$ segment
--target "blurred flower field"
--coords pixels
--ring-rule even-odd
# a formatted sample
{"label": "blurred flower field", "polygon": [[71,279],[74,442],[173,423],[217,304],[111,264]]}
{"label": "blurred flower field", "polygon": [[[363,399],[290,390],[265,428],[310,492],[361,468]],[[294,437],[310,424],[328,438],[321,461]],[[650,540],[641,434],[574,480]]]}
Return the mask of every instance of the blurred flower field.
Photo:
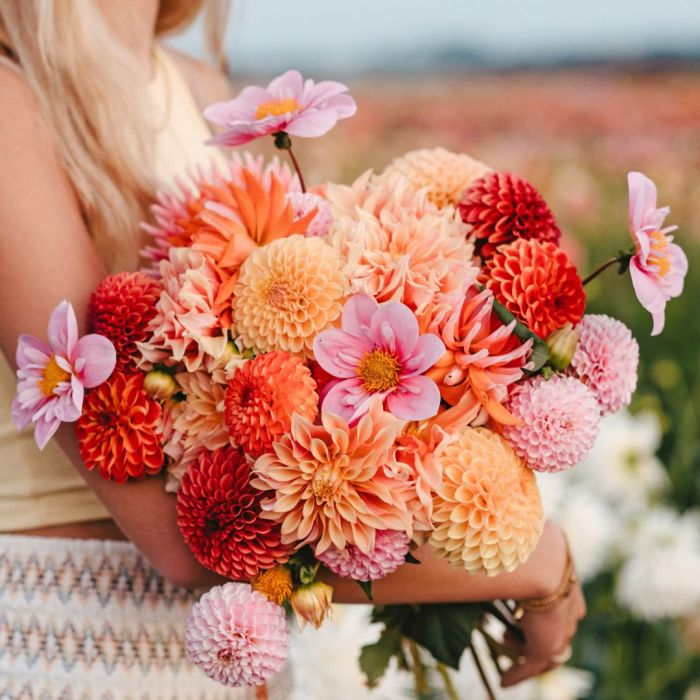
{"label": "blurred flower field", "polygon": [[[565,235],[565,247],[583,275],[630,243],[627,227],[627,171],[641,170],[659,185],[659,204],[672,206],[668,224],[677,224],[676,240],[687,252],[690,268],[683,297],[669,302],[663,335],[651,338],[651,318],[636,301],[629,278],[607,272],[587,287],[590,312],[615,315],[631,327],[641,347],[640,381],[630,412],[608,418],[594,449],[585,462],[559,481],[540,478],[547,510],[567,528],[586,586],[589,613],[581,628],[570,665],[584,671],[565,670],[501,696],[526,700],[566,700],[579,697],[600,700],[697,700],[700,696],[700,415],[700,322],[696,306],[700,297],[700,72],[610,72],[586,71],[470,75],[465,77],[406,78],[348,81],[359,106],[357,117],[342,124],[322,141],[298,143],[296,150],[310,184],[329,179],[349,181],[371,166],[379,170],[404,151],[438,145],[472,155],[495,168],[514,171],[531,181],[547,199]],[[349,697],[404,698],[400,678],[387,679],[390,686],[367,694],[348,659],[349,648],[306,632],[303,644],[323,647],[328,666],[347,678]],[[364,611],[339,614],[339,638],[358,641],[357,635],[373,635],[364,626]],[[470,668],[458,677],[462,698],[479,698]],[[332,695],[324,695],[322,679],[316,676],[318,688],[307,688],[304,698],[345,697],[334,693],[343,680],[334,675]],[[304,654],[297,654],[302,676]]]}

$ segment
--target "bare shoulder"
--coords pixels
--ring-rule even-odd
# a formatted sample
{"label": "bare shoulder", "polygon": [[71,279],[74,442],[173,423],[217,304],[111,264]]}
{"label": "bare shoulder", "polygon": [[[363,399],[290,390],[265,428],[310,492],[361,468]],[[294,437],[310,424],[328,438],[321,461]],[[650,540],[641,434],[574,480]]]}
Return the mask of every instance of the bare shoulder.
{"label": "bare shoulder", "polygon": [[202,109],[214,102],[230,99],[232,95],[232,87],[228,77],[225,73],[209,63],[168,47],[166,51],[173,60],[187,82],[197,102]]}
{"label": "bare shoulder", "polygon": [[39,103],[20,70],[4,60],[0,64],[0,103],[3,107],[0,111],[0,118],[2,143],[6,146],[13,145],[21,145],[15,139],[20,133],[33,134],[35,138],[41,139],[46,146],[46,140],[51,140],[50,132]]}

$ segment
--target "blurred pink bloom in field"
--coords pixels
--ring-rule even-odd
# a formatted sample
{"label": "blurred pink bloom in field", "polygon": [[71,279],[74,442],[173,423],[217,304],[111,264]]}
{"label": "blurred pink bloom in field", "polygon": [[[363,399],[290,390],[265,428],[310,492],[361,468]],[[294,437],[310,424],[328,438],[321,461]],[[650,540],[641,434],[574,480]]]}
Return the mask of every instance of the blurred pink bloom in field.
{"label": "blurred pink bloom in field", "polygon": [[22,429],[32,420],[35,424],[35,439],[39,448],[43,449],[62,422],[75,422],[81,415],[85,388],[92,388],[101,384],[109,378],[116,364],[116,351],[110,340],[98,334],[92,334],[79,338],[77,321],[72,305],[67,301],[62,301],[52,313],[48,327],[49,346],[31,335],[20,335],[17,350],[18,379],[17,394],[12,405],[13,420],[18,429]]}
{"label": "blurred pink bloom in field", "polygon": [[688,261],[682,249],[672,242],[674,237],[668,235],[678,227],[674,226],[662,228],[664,220],[670,211],[669,207],[657,208],[657,191],[654,182],[639,172],[629,172],[628,177],[630,213],[630,223],[636,251],[631,260],[630,269],[635,292],[641,304],[652,314],[653,322],[652,335],[657,335],[663,330],[665,319],[665,307],[668,300],[681,294],[688,267]]}
{"label": "blurred pink bloom in field", "polygon": [[322,403],[322,410],[337,415],[352,424],[368,411],[372,397],[379,396],[389,412],[403,420],[422,420],[436,415],[440,404],[439,389],[433,380],[423,375],[445,352],[445,346],[438,336],[432,333],[419,334],[418,322],[413,312],[403,304],[395,302],[378,303],[370,296],[359,294],[352,297],[345,305],[342,316],[342,329],[332,329],[319,333],[314,342],[314,354],[319,365],[337,379],[330,383]]}
{"label": "blurred pink bloom in field", "polygon": [[239,146],[264,136],[282,131],[292,136],[307,137],[322,136],[335,126],[338,120],[352,116],[357,111],[354,99],[346,93],[348,87],[335,81],[324,81],[317,84],[310,79],[304,80],[298,71],[290,70],[271,81],[267,88],[248,86],[235,99],[210,105],[204,112],[204,116],[210,121],[224,128],[223,132],[211,139],[209,143],[228,146]]}

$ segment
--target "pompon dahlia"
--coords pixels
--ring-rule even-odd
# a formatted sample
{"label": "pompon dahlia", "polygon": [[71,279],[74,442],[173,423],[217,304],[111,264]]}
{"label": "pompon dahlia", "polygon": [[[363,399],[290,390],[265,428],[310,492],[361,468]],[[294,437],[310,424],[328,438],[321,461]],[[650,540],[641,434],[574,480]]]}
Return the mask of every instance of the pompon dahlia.
{"label": "pompon dahlia", "polygon": [[493,257],[488,261],[483,271],[483,279],[496,298],[501,303],[542,339],[568,322],[577,324],[583,316],[586,298],[581,279],[565,253],[552,243],[533,240],[518,239],[512,243],[500,247]]}
{"label": "pompon dahlia", "polygon": [[472,286],[465,294],[438,295],[427,309],[421,320],[422,329],[429,330],[441,338],[448,350],[426,374],[438,384],[443,401],[460,408],[449,415],[459,416],[460,427],[479,418],[491,417],[499,423],[512,422],[512,417],[503,405],[512,386],[522,378],[531,347],[531,340],[523,343],[513,332],[515,322],[505,325],[493,310],[493,294],[488,290],[478,290]]}
{"label": "pompon dahlia", "polygon": [[443,466],[443,484],[434,497],[433,530],[429,543],[455,567],[465,569],[471,573],[484,572],[491,577],[502,571],[511,571],[526,560],[537,544],[544,524],[543,509],[534,473],[526,467],[504,438],[486,429],[468,427],[463,430],[458,440],[447,447],[441,458]]}
{"label": "pompon dahlia", "polygon": [[600,409],[592,391],[577,379],[571,377],[555,376],[547,380],[540,376],[520,384],[514,392],[508,405],[509,410],[521,423],[503,427],[504,435],[511,443],[516,453],[522,457],[533,470],[553,472],[573,467],[581,461],[592,447],[596,437],[601,416]]}
{"label": "pompon dahlia", "polygon": [[405,532],[388,530],[377,530],[375,537],[375,544],[373,550],[368,554],[364,553],[355,546],[350,545],[343,549],[332,547],[318,556],[320,562],[338,576],[364,582],[380,579],[395,571],[405,562],[405,558],[410,548],[410,538]]}
{"label": "pompon dahlia", "polygon": [[156,313],[149,323],[150,339],[137,345],[143,357],[141,365],[147,366],[157,363],[172,364],[183,362],[188,372],[196,372],[208,356],[217,359],[226,354],[228,338],[221,330],[220,321],[214,309],[214,305],[220,282],[217,272],[208,260],[201,254],[186,248],[172,248],[169,254],[169,259],[161,263],[163,290],[156,305]]}
{"label": "pompon dahlia", "polygon": [[260,502],[264,495],[250,484],[251,466],[242,451],[228,446],[212,452],[204,452],[189,467],[181,482],[177,497],[177,522],[187,544],[201,564],[221,575],[236,580],[250,581],[262,571],[286,561],[290,550],[281,543],[279,526],[261,517]]}
{"label": "pompon dahlia", "polygon": [[592,390],[604,414],[615,412],[628,405],[637,383],[637,373],[639,361],[639,347],[629,328],[620,321],[605,315],[584,315],[579,327],[580,337],[570,367],[570,372]]}
{"label": "pompon dahlia", "polygon": [[561,233],[545,200],[531,184],[517,175],[505,172],[494,172],[485,175],[472,184],[466,191],[459,204],[459,210],[464,222],[473,226],[471,236],[475,241],[477,253],[485,260],[492,257],[500,245],[509,243],[518,238],[541,240],[559,244]]}
{"label": "pompon dahlia", "polygon": [[209,678],[229,687],[257,686],[263,684],[283,667],[288,653],[290,635],[284,609],[269,600],[246,584],[230,582],[211,589],[194,605],[187,622],[185,640],[188,656]]}
{"label": "pompon dahlia", "polygon": [[317,415],[318,399],[315,383],[308,368],[303,364],[301,359],[284,352],[276,351],[261,355],[247,362],[236,370],[226,389],[224,418],[229,434],[251,457],[256,458],[269,451],[273,442],[290,430],[292,414],[296,413],[312,422]]}
{"label": "pompon dahlia", "polygon": [[290,432],[273,444],[274,452],[263,455],[255,463],[253,485],[258,489],[275,492],[263,501],[264,516],[280,523],[284,543],[313,544],[318,556],[332,546],[342,549],[351,543],[367,554],[374,548],[376,529],[411,530],[411,517],[407,504],[409,489],[383,469],[392,457],[392,447],[404,423],[382,410],[381,400],[374,399],[368,412],[352,427],[334,414],[321,413],[321,425],[315,425],[299,415],[294,415]]}
{"label": "pompon dahlia", "polygon": [[332,222],[331,204],[328,200],[316,194],[308,192],[304,193],[296,192],[287,194],[287,200],[292,206],[295,220],[306,219],[311,212],[315,212],[313,217],[308,224],[304,236],[324,236],[329,232]]}
{"label": "pompon dahlia", "polygon": [[158,473],[164,465],[164,456],[161,446],[161,408],[159,403],[149,397],[143,389],[143,374],[129,375],[115,373],[108,381],[89,391],[86,395],[82,414],[75,426],[81,457],[87,469],[97,469],[102,477],[124,483],[129,479]]}
{"label": "pompon dahlia", "polygon": [[346,292],[348,283],[339,254],[319,237],[305,238],[298,234],[271,243],[254,251],[241,267],[238,283],[234,291],[233,312],[235,322],[234,329],[245,346],[261,352],[276,350],[287,351],[307,358],[312,356],[313,339],[321,331],[331,326],[340,316],[342,309],[342,299]]}
{"label": "pompon dahlia", "polygon": [[397,173],[406,178],[415,190],[426,189],[428,199],[440,209],[448,205],[456,206],[460,201],[466,189],[476,180],[482,177],[491,170],[489,167],[465,154],[457,154],[442,148],[434,148],[411,151],[393,161],[391,165],[382,173],[382,178],[391,181]]}
{"label": "pompon dahlia", "polygon": [[90,298],[87,313],[89,331],[106,337],[114,344],[117,354],[116,371],[128,372],[136,369],[136,361],[140,355],[136,343],[146,341],[149,336],[148,327],[156,312],[156,305],[160,297],[161,285],[157,281],[142,273],[123,272],[109,276],[100,282]]}

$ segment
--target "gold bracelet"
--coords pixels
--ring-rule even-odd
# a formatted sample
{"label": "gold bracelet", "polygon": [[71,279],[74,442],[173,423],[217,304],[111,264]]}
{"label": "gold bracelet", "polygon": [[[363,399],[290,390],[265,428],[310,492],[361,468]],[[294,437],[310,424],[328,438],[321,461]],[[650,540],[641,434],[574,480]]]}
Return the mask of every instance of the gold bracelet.
{"label": "gold bracelet", "polygon": [[520,619],[525,612],[544,612],[549,610],[557,604],[561,598],[567,597],[570,593],[577,581],[574,563],[567,538],[566,542],[567,556],[564,573],[560,582],[556,589],[550,594],[544,597],[528,599],[518,602],[515,613],[516,619]]}

